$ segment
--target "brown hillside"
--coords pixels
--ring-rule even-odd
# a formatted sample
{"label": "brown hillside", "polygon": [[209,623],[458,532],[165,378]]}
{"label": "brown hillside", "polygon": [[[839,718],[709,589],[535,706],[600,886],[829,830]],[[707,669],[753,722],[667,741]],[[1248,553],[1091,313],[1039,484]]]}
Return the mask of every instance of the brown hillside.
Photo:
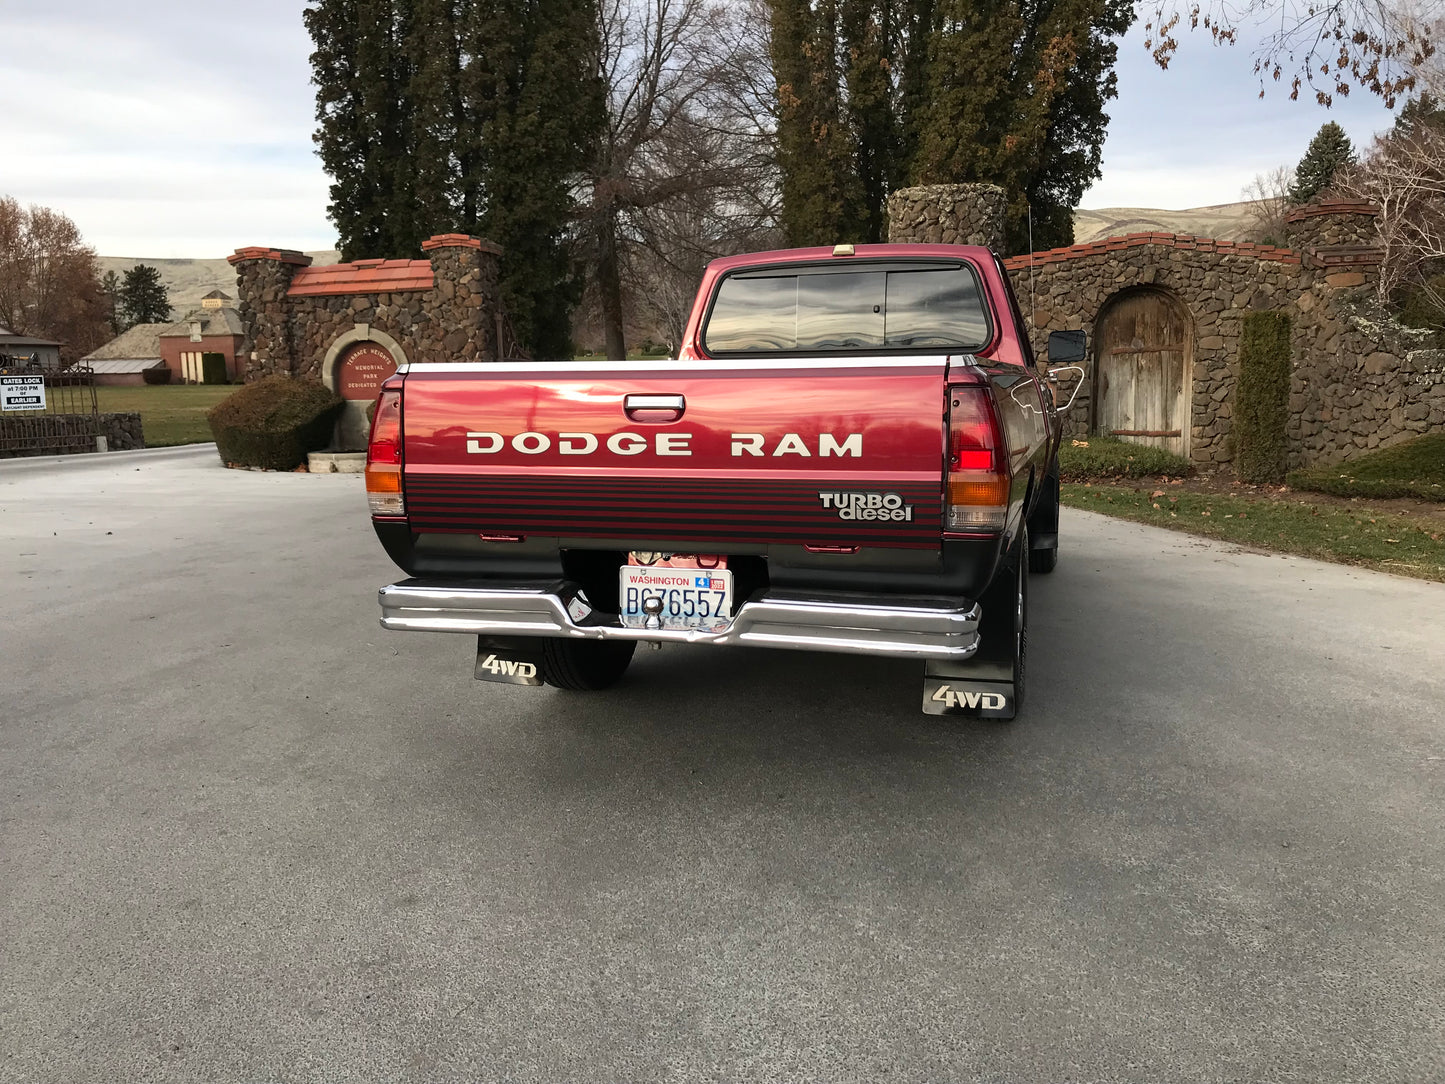
{"label": "brown hillside", "polygon": [[1084,243],[1105,237],[1141,232],[1167,232],[1215,238],[1221,240],[1250,240],[1252,202],[1241,202],[1178,210],[1169,210],[1125,207],[1076,210],[1074,217],[1075,243]]}
{"label": "brown hillside", "polygon": [[[200,305],[200,299],[217,288],[234,298],[237,292],[235,271],[224,258],[208,259],[159,259],[140,257],[112,257],[100,256],[98,261],[102,275],[113,269],[119,277],[138,263],[156,267],[169,291],[173,318],[179,318]],[[338,263],[339,254],[333,250],[308,252],[317,267]]]}
{"label": "brown hillside", "polygon": [[[1138,232],[1157,231],[1191,234],[1226,240],[1248,240],[1251,203],[1241,202],[1179,210],[1122,207],[1076,210],[1074,218],[1076,243],[1084,243],[1098,238]],[[139,257],[103,257],[99,258],[101,274],[113,269],[119,276],[139,262],[155,266],[169,290],[175,319],[199,306],[200,299],[212,290],[220,289],[233,296],[237,293],[234,269],[223,259],[158,259]],[[340,255],[334,250],[308,252],[316,267],[337,263]]]}

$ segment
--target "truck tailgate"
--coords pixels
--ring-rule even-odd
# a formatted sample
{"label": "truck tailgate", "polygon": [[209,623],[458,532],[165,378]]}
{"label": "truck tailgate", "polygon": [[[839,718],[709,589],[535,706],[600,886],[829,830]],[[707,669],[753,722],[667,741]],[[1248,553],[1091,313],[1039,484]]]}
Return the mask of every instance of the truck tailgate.
{"label": "truck tailgate", "polygon": [[939,549],[946,436],[944,418],[947,357],[681,363],[577,362],[412,366],[405,374],[403,397],[403,481],[409,525],[414,531],[557,537],[596,547],[611,542],[695,543],[707,547],[785,544]]}

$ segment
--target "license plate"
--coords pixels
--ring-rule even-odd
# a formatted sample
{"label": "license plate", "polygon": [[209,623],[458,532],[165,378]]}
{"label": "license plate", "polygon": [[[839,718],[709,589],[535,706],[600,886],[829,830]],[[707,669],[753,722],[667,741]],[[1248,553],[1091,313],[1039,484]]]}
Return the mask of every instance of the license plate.
{"label": "license plate", "polygon": [[732,573],[726,569],[682,568],[624,565],[620,569],[621,620],[625,627],[677,630],[721,631],[729,625],[731,617]]}

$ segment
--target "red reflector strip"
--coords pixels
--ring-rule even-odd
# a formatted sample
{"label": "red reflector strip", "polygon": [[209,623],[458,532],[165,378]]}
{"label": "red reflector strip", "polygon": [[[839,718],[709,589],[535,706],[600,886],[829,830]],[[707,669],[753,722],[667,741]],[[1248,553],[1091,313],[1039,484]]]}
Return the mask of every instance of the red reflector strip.
{"label": "red reflector strip", "polygon": [[955,451],[953,470],[980,470],[987,471],[992,469],[993,452],[987,449],[969,449]]}

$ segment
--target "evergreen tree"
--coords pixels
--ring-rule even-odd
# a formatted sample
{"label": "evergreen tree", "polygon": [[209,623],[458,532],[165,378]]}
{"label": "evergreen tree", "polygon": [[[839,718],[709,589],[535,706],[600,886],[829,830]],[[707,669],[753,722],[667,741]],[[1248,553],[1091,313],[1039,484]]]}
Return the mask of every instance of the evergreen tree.
{"label": "evergreen tree", "polygon": [[119,291],[120,302],[125,329],[143,323],[156,323],[170,321],[170,305],[167,288],[161,280],[159,271],[151,265],[138,264],[125,272]]}
{"label": "evergreen tree", "polygon": [[412,256],[429,235],[455,230],[483,235],[503,245],[502,279],[504,301],[520,341],[539,356],[558,356],[568,351],[568,316],[579,290],[566,242],[573,203],[570,182],[600,119],[596,83],[589,60],[595,52],[595,0],[311,0],[304,17],[315,48],[311,58],[317,94],[317,148],[332,182],[329,215],[337,228],[343,258]]}
{"label": "evergreen tree", "polygon": [[1302,204],[1308,202],[1328,187],[1338,170],[1357,161],[1355,151],[1345,131],[1334,121],[1324,124],[1313,138],[1295,170],[1295,179],[1288,196],[1291,204]]}
{"label": "evergreen tree", "polygon": [[1393,129],[1395,133],[1409,137],[1428,129],[1439,132],[1445,130],[1445,105],[1428,92],[1408,100],[1396,118]]}
{"label": "evergreen tree", "polygon": [[324,167],[333,179],[329,214],[338,230],[343,258],[411,255],[428,236],[455,227],[448,197],[454,174],[447,145],[455,130],[455,73],[447,70],[455,61],[454,4],[441,0],[317,0],[303,14],[315,47],[311,58],[317,94],[317,147]]}
{"label": "evergreen tree", "polygon": [[840,91],[838,0],[770,0],[772,61],[778,90],[778,156],[782,193],[781,225],[787,242],[794,245],[831,244],[846,240],[875,240],[866,234],[862,182],[858,168],[856,138],[845,120]]}
{"label": "evergreen tree", "polygon": [[471,59],[462,72],[462,96],[468,112],[468,137],[462,149],[476,163],[474,172],[481,209],[479,232],[503,246],[502,293],[517,336],[539,357],[559,357],[571,354],[569,316],[580,295],[581,283],[571,252],[569,227],[576,207],[572,186],[582,160],[589,156],[602,119],[602,91],[593,71],[597,19],[593,0],[483,0],[474,5],[462,29],[462,53]]}
{"label": "evergreen tree", "polygon": [[771,0],[774,64],[779,90],[779,152],[785,229],[793,242],[882,239],[887,193],[906,184],[985,182],[1000,184],[1009,194],[1007,250],[1027,251],[1031,208],[1035,248],[1073,243],[1072,211],[1099,171],[1106,125],[1105,102],[1116,95],[1116,41],[1131,25],[1135,10],[1128,0],[790,0]]}
{"label": "evergreen tree", "polygon": [[1028,251],[1030,211],[1034,249],[1073,243],[1072,213],[1090,183],[1098,178],[1108,118],[1103,105],[1117,93],[1113,71],[1118,41],[1134,19],[1133,5],[1123,0],[987,0],[940,0],[929,28],[928,69],[922,84],[929,89],[911,126],[915,142],[910,183],[990,182],[1002,186],[1009,195],[1006,247],[1012,253]]}
{"label": "evergreen tree", "polygon": [[887,239],[886,200],[898,177],[898,158],[902,145],[893,67],[899,46],[899,17],[894,0],[841,0],[839,29],[843,46],[843,77],[846,94],[846,119],[856,141],[855,163],[860,222],[853,233],[841,239],[875,242]]}
{"label": "evergreen tree", "polygon": [[121,280],[114,270],[105,271],[101,281],[106,317],[112,336],[118,336],[125,329],[123,321],[123,308],[121,298]]}

